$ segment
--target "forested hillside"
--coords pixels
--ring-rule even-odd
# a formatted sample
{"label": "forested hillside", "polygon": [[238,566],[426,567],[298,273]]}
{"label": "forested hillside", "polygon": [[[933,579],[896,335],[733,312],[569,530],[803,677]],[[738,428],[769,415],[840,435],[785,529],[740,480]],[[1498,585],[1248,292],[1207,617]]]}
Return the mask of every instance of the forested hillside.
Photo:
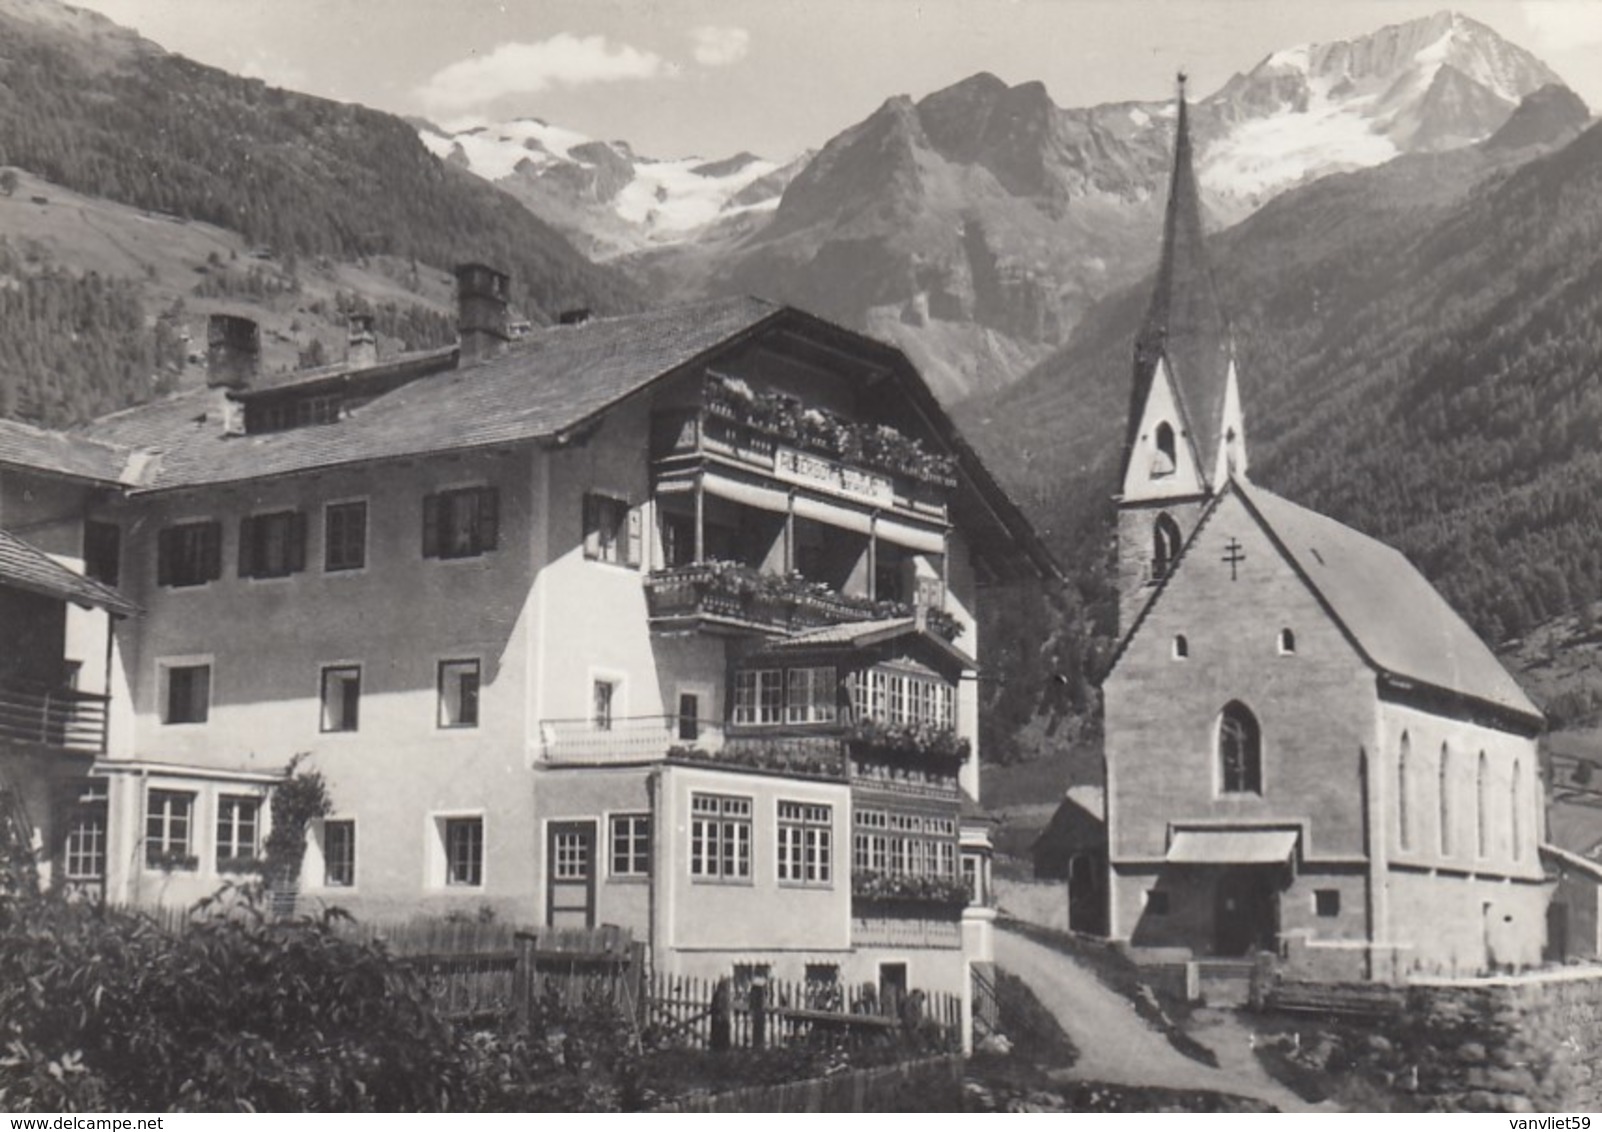
{"label": "forested hillside", "polygon": [[[1602,594],[1602,260],[1602,126],[1546,154],[1496,145],[1400,159],[1378,169],[1327,179],[1282,197],[1242,224],[1211,239],[1217,282],[1234,320],[1254,480],[1402,548],[1489,642],[1501,643]],[[967,405],[963,423],[1045,532],[1078,584],[1050,653],[1058,664],[1096,663],[1114,626],[1107,575],[1117,451],[1127,405],[1132,343],[1150,291],[1144,282],[1102,303],[1085,321],[1071,344],[989,406]],[[1572,136],[1573,105],[1554,118]]]}

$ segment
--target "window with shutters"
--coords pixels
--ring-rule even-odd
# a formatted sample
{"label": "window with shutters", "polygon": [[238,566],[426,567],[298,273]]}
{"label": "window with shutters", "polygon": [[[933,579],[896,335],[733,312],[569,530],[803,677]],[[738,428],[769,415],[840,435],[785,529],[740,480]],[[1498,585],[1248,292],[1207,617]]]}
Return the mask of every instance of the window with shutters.
{"label": "window with shutters", "polygon": [[306,514],[296,511],[282,511],[249,516],[241,521],[240,532],[238,574],[245,578],[270,578],[285,577],[305,569],[306,531]]}
{"label": "window with shutters", "polygon": [[496,549],[498,544],[498,491],[494,488],[483,487],[443,492],[427,496],[423,500],[423,557],[445,559],[476,557]]}
{"label": "window with shutters", "polygon": [[213,520],[175,525],[159,531],[157,542],[157,585],[177,588],[203,585],[221,577],[221,524]]}
{"label": "window with shutters", "polygon": [[604,495],[591,493],[585,496],[583,504],[584,548],[586,558],[596,561],[636,566],[641,563],[641,516],[624,500]]}

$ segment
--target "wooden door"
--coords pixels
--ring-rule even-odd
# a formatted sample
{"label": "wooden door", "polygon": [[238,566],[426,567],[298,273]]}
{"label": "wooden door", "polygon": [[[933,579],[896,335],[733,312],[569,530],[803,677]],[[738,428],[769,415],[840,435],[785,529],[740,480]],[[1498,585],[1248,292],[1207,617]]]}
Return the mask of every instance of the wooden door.
{"label": "wooden door", "polygon": [[596,863],[597,826],[595,821],[550,822],[547,841],[547,925],[559,928],[590,928],[595,925]]}
{"label": "wooden door", "polygon": [[1246,866],[1225,869],[1216,884],[1214,911],[1214,951],[1219,956],[1244,956],[1261,949],[1273,950],[1278,931],[1278,894],[1272,870],[1259,867]]}

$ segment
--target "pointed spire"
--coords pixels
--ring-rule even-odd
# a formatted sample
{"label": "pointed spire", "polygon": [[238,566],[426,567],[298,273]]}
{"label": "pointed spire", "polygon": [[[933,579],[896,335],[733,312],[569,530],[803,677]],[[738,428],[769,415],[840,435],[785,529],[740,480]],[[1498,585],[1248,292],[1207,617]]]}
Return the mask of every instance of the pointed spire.
{"label": "pointed spire", "polygon": [[1160,257],[1149,307],[1135,344],[1134,382],[1125,465],[1136,435],[1159,358],[1167,361],[1185,419],[1183,426],[1195,450],[1198,465],[1209,478],[1222,438],[1225,403],[1232,349],[1229,325],[1217,295],[1205,248],[1199,189],[1196,178],[1185,88],[1187,75],[1179,72],[1174,155]]}

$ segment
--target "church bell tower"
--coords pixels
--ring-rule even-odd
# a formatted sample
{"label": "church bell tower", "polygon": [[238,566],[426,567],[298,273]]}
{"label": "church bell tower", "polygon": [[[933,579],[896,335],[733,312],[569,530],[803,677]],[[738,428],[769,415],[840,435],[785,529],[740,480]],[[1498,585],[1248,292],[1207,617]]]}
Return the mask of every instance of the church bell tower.
{"label": "church bell tower", "polygon": [[1246,447],[1230,327],[1218,297],[1206,253],[1184,87],[1185,75],[1179,75],[1174,156],[1160,258],[1150,304],[1135,343],[1132,392],[1123,457],[1118,510],[1119,633],[1126,633],[1190,535],[1209,501],[1231,477],[1245,475]]}

